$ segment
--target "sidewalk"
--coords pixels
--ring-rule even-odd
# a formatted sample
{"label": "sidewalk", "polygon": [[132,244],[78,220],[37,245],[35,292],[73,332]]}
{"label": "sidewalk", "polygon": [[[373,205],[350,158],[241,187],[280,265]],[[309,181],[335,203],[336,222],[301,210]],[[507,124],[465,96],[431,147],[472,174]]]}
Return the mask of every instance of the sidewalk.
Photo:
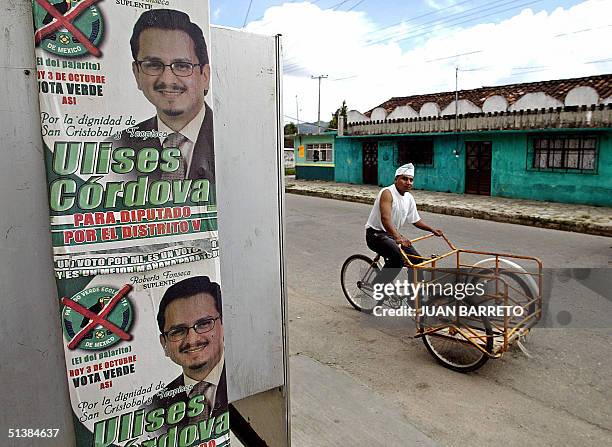
{"label": "sidewalk", "polygon": [[[612,208],[504,198],[436,192],[421,190],[411,191],[417,203],[419,210],[437,213],[503,222],[612,237]],[[381,187],[369,185],[358,185],[321,181],[298,180],[285,177],[285,191],[289,193],[371,204],[375,199]]]}

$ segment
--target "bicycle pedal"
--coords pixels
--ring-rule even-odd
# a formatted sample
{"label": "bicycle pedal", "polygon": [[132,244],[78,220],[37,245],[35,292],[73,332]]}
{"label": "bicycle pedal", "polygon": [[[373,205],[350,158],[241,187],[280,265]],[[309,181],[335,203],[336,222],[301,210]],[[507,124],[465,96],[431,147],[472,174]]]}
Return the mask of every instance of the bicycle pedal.
{"label": "bicycle pedal", "polygon": [[402,297],[394,295],[385,300],[385,304],[386,304],[390,307],[395,309],[399,309],[401,307],[402,303]]}

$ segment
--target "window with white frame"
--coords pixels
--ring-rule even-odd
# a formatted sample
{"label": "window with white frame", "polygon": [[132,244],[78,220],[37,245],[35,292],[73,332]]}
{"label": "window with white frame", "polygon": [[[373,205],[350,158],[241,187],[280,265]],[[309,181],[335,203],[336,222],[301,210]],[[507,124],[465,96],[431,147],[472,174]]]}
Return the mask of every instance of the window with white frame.
{"label": "window with white frame", "polygon": [[333,162],[333,152],[331,143],[318,143],[314,144],[306,144],[306,161],[313,162]]}

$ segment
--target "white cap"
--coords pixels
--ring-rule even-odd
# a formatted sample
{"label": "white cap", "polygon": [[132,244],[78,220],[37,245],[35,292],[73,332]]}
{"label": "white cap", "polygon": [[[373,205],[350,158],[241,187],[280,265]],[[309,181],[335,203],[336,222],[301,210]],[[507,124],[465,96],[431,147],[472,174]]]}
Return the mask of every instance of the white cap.
{"label": "white cap", "polygon": [[414,176],[414,166],[411,162],[407,164],[403,165],[398,168],[395,173],[395,177],[400,176],[405,176],[403,175],[415,177]]}

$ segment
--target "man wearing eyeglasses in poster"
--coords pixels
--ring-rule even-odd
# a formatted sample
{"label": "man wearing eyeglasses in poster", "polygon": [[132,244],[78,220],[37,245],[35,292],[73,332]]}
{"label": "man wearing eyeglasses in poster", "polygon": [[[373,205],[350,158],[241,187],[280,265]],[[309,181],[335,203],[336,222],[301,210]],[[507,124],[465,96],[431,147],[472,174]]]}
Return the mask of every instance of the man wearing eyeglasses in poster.
{"label": "man wearing eyeglasses in poster", "polygon": [[[132,71],[139,89],[157,110],[157,115],[123,131],[120,141],[115,143],[115,147],[130,147],[138,151],[145,148],[179,147],[181,154],[179,170],[167,173],[158,170],[149,174],[149,180],[207,179],[215,184],[213,132],[213,113],[204,100],[210,86],[210,67],[205,39],[201,28],[190,20],[188,15],[180,11],[165,9],[153,9],[143,13],[134,25],[130,45],[133,58]],[[142,137],[153,132],[153,137]]]}
{"label": "man wearing eyeglasses in poster", "polygon": [[157,316],[157,320],[160,333],[159,340],[166,356],[182,368],[182,374],[155,395],[147,407],[151,409],[162,408],[168,409],[172,405],[180,401],[187,402],[197,396],[205,396],[199,401],[206,407],[198,416],[184,419],[177,425],[196,424],[201,421],[227,412],[227,401],[221,297],[220,286],[205,276],[196,276],[181,281],[168,288],[161,299]]}

